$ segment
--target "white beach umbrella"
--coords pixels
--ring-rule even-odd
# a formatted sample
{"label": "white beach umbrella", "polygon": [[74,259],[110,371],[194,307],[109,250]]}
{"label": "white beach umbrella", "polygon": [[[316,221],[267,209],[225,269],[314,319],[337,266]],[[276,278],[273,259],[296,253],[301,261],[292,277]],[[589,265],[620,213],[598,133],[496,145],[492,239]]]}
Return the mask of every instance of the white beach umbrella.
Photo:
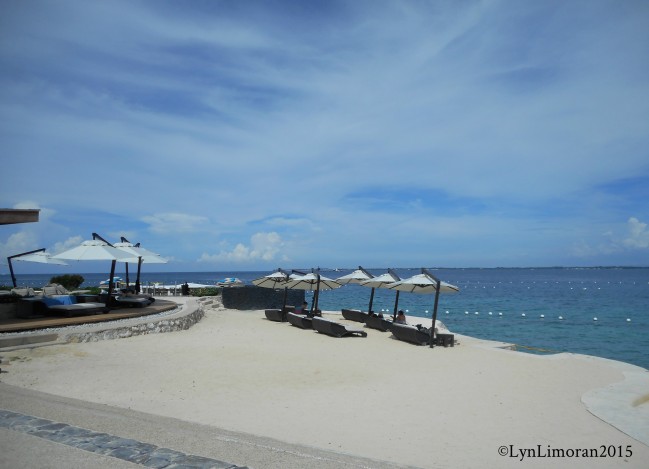
{"label": "white beach umbrella", "polygon": [[[141,247],[137,244],[130,243],[126,238],[121,237],[121,242],[113,244],[115,247],[122,250],[127,253],[133,255],[137,260],[138,267],[136,279],[136,292],[140,293],[140,285],[141,263],[153,263],[157,264],[169,262],[169,261],[158,254]],[[127,287],[129,284],[128,261],[125,266],[126,270],[126,279]]]}
{"label": "white beach umbrella", "polygon": [[16,280],[13,270],[12,260],[38,263],[62,265],[67,265],[64,261],[52,258],[50,254],[45,252],[45,248],[35,250],[7,257],[8,264],[14,288],[18,286]]}
{"label": "white beach umbrella", "polygon": [[[54,259],[59,259],[81,261],[92,261],[111,260],[111,266],[107,306],[109,306],[113,289],[113,278],[115,275],[115,265],[117,261],[124,262],[136,262],[137,258],[132,255],[114,247],[103,239],[95,239],[82,242],[79,246],[53,256]],[[101,238],[96,233],[92,233],[94,238]]]}
{"label": "white beach umbrella", "polygon": [[[388,269],[388,272],[378,276],[374,277],[369,280],[361,282],[360,285],[372,288],[368,310],[371,315],[372,312],[373,298],[374,296],[375,288],[387,288],[387,285],[391,284],[400,280],[400,278],[392,269]],[[399,297],[399,291],[397,291],[393,315],[393,318],[396,317],[396,313],[398,305]]]}
{"label": "white beach umbrella", "polygon": [[433,341],[437,316],[439,294],[443,292],[446,293],[454,293],[459,292],[459,287],[441,281],[425,269],[422,268],[422,272],[409,278],[396,282],[387,286],[387,288],[393,289],[398,291],[402,291],[414,293],[426,294],[435,293],[431,333],[431,341],[430,346],[433,347]]}
{"label": "white beach umbrella", "polygon": [[336,281],[344,285],[352,283],[353,284],[359,284],[365,281],[371,280],[374,276],[368,272],[359,265],[359,268],[351,273],[337,278]]}
{"label": "white beach umbrella", "polygon": [[[52,256],[53,259],[59,259],[81,261],[85,261],[118,260],[123,262],[136,261],[138,258],[114,247],[105,241],[92,239],[85,241],[78,246],[63,252]],[[112,278],[114,274],[109,277]]]}
{"label": "white beach umbrella", "polygon": [[[387,288],[407,292],[426,294],[429,293],[434,293],[438,291],[438,282],[429,276],[422,273],[387,285]],[[439,291],[442,293],[454,293],[459,292],[459,288],[455,286],[439,280]]]}
{"label": "white beach umbrella", "polygon": [[252,280],[252,284],[260,287],[267,288],[276,289],[285,288],[289,280],[288,274],[284,272],[280,269],[272,273],[262,277]]}
{"label": "white beach umbrella", "polygon": [[287,283],[286,287],[290,289],[297,289],[315,291],[314,300],[312,304],[311,312],[317,311],[319,295],[320,290],[329,290],[339,288],[343,286],[335,280],[321,275],[317,272],[308,273],[301,276],[297,276],[292,280]]}
{"label": "white beach umbrella", "polygon": [[[372,274],[368,272],[360,266],[360,267],[349,274],[343,275],[335,280],[344,285],[349,284],[361,284],[374,278]],[[374,293],[375,289],[373,287],[371,291],[370,302],[370,306],[369,311],[371,311],[371,307],[373,302]]]}
{"label": "white beach umbrella", "polygon": [[280,269],[272,273],[254,280],[253,279],[252,284],[261,287],[265,288],[278,289],[284,288],[283,311],[286,306],[288,291],[287,285],[290,279],[288,274]]}

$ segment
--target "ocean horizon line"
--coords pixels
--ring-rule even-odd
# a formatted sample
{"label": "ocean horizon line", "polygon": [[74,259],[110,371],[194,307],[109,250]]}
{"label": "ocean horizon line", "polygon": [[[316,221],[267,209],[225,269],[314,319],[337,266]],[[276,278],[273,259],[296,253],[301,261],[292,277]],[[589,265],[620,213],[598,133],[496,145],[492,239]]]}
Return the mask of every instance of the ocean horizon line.
{"label": "ocean horizon line", "polygon": [[[443,266],[433,267],[423,267],[424,268],[431,271],[440,270],[619,270],[648,269],[649,265],[644,266],[640,265],[636,266],[628,265],[599,265],[597,266],[525,266],[507,267],[503,266],[491,267],[447,267]],[[146,270],[146,274],[194,273],[225,273],[270,272],[277,271],[278,267],[271,269],[260,269],[214,270],[174,270],[156,271]],[[309,272],[316,270],[323,272],[354,271],[359,267],[316,267],[282,268],[282,270],[293,270]],[[363,269],[372,271],[393,269],[394,270],[420,270],[422,267],[362,267]],[[33,272],[29,273],[22,273],[19,275],[65,275],[65,273],[59,272]],[[95,271],[77,271],[74,273],[83,274],[105,274],[105,270]],[[9,272],[5,273],[0,273],[0,277],[11,276]],[[121,272],[123,269],[116,269]]]}

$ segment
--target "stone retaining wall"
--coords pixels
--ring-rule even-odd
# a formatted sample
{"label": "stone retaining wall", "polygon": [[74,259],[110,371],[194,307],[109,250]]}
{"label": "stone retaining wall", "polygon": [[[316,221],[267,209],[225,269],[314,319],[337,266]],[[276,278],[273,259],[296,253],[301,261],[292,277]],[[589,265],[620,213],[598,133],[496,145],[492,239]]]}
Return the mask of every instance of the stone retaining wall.
{"label": "stone retaining wall", "polygon": [[154,321],[138,324],[91,332],[70,333],[60,338],[69,343],[95,342],[101,340],[107,340],[130,337],[139,335],[152,334],[171,332],[188,329],[202,319],[204,315],[204,311],[201,305],[194,311],[186,315],[173,318],[164,318]]}

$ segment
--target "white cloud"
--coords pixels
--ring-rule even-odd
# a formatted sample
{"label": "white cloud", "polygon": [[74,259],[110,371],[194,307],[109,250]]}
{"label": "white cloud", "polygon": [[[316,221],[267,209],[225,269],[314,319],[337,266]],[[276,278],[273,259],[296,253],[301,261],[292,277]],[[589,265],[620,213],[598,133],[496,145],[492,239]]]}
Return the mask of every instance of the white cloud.
{"label": "white cloud", "polygon": [[595,258],[602,255],[606,256],[619,253],[630,253],[636,250],[645,249],[649,248],[649,230],[647,230],[647,224],[642,222],[637,217],[630,217],[623,228],[610,229],[602,233],[599,240],[595,240],[589,243],[582,239],[572,247],[572,253],[575,257],[586,258]]}
{"label": "white cloud", "polygon": [[84,240],[84,238],[80,236],[75,236],[69,238],[62,242],[57,242],[52,248],[52,254],[54,255],[75,247],[80,245]]}
{"label": "white cloud", "polygon": [[260,261],[267,262],[275,260],[279,257],[280,251],[283,245],[282,240],[278,233],[274,232],[263,233],[262,232],[252,235],[249,246],[239,243],[232,249],[228,251],[222,251],[216,254],[211,254],[203,253],[197,262],[210,263],[216,263],[223,262],[235,264],[243,263],[247,263],[251,261]]}
{"label": "white cloud", "polygon": [[38,240],[33,232],[25,231],[20,231],[9,236],[5,243],[0,243],[0,259],[5,259],[10,256],[40,248],[37,245]]}
{"label": "white cloud", "polygon": [[649,232],[647,229],[647,224],[640,222],[636,217],[631,217],[628,221],[629,236],[623,240],[623,244],[628,247],[633,248],[645,249],[649,247]]}

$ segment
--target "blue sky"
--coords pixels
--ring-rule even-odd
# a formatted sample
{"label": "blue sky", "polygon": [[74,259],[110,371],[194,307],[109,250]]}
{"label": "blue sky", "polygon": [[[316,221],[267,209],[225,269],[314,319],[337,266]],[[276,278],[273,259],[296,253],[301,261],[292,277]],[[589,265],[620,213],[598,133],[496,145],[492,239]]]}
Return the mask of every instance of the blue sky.
{"label": "blue sky", "polygon": [[[0,226],[0,257],[43,247],[53,254],[91,237],[93,231],[113,242],[123,236],[171,259],[155,270],[186,271],[271,270],[277,267],[440,266],[444,267],[649,265],[649,3],[644,1],[273,1],[110,1],[3,1],[0,19],[0,207],[41,209],[40,223]],[[21,272],[53,271],[53,267],[22,263]]]}

